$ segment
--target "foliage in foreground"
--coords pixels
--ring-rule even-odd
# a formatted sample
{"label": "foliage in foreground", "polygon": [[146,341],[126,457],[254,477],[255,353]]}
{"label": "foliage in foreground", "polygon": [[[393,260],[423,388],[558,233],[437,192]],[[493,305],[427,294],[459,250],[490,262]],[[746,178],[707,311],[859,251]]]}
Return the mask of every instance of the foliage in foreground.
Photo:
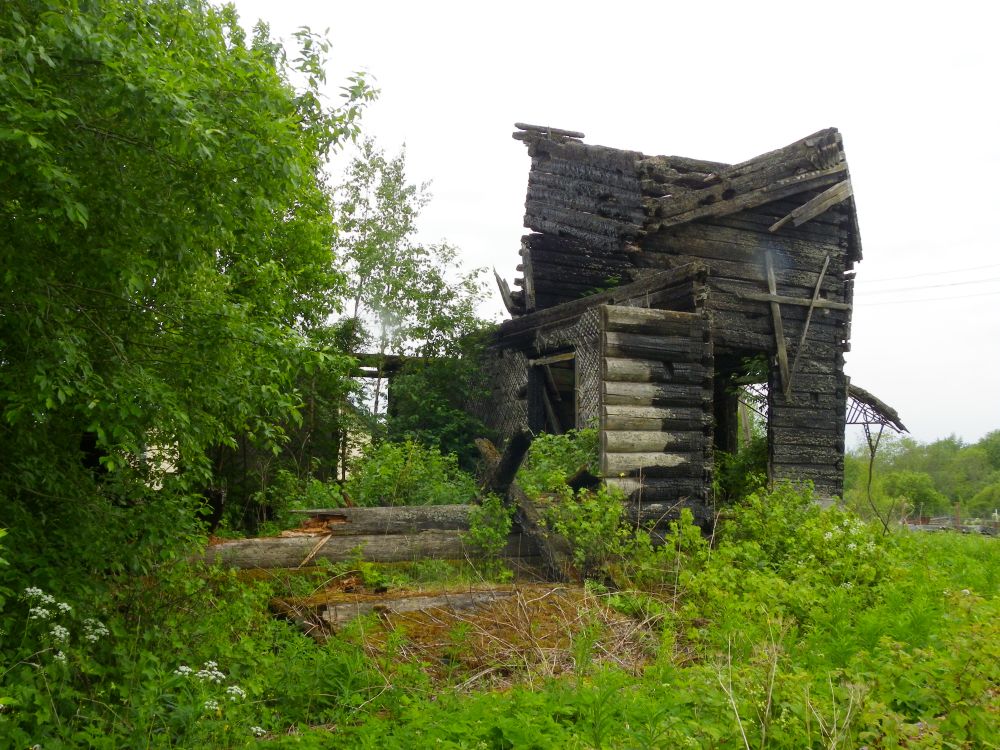
{"label": "foliage in foreground", "polygon": [[[44,602],[44,592],[7,592],[0,623],[5,633],[0,684],[0,747],[148,746],[275,747],[538,747],[886,748],[991,747],[997,725],[997,686],[1000,682],[1000,552],[994,539],[941,533],[885,536],[847,512],[816,507],[808,495],[785,486],[756,493],[730,512],[711,547],[687,518],[675,524],[662,547],[644,558],[643,576],[619,576],[620,588],[590,590],[633,619],[646,644],[642,662],[624,663],[622,653],[590,658],[601,645],[599,624],[581,621],[569,649],[577,672],[555,679],[534,674],[526,661],[494,665],[509,681],[505,691],[468,692],[463,671],[433,670],[408,659],[407,633],[397,629],[374,652],[358,632],[316,644],[265,613],[269,584],[240,582],[232,575],[171,564],[91,601],[86,597]],[[451,649],[461,649],[466,637],[456,630]]]}

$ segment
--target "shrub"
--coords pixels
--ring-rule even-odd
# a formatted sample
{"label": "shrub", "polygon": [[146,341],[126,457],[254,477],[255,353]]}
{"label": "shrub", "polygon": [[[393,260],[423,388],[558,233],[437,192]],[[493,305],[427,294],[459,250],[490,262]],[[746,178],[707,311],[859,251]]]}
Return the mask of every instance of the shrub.
{"label": "shrub", "polygon": [[598,474],[598,432],[595,427],[578,430],[570,430],[562,435],[540,434],[535,437],[517,476],[518,483],[529,497],[536,497],[545,492],[558,492],[564,487],[566,480],[583,467],[594,474]]}
{"label": "shrub", "polygon": [[428,448],[414,441],[408,440],[401,443],[383,442],[368,448],[360,465],[347,481],[346,490],[352,501],[359,506],[457,504],[473,502],[478,494],[478,488],[473,477],[461,470],[454,454],[443,455],[435,449]]}
{"label": "shrub", "polygon": [[510,572],[506,569],[500,556],[507,544],[513,522],[513,508],[506,506],[498,496],[492,494],[484,498],[481,504],[471,509],[469,530],[464,535],[465,542],[481,555],[479,568],[482,575],[487,578],[504,580],[510,578]]}

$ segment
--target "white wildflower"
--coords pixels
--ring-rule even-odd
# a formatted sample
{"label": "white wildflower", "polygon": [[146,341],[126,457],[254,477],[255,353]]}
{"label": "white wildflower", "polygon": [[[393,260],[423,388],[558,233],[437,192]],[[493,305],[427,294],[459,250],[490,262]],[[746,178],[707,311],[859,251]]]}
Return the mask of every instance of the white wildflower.
{"label": "white wildflower", "polygon": [[856,543],[852,542],[851,542],[847,545],[847,549],[852,551],[857,549],[857,547]]}
{"label": "white wildflower", "polygon": [[824,534],[824,538],[827,542],[828,541],[832,540],[834,534],[830,531],[828,531]]}
{"label": "white wildflower", "polygon": [[209,661],[205,663],[204,668],[198,671],[195,675],[199,680],[212,683],[221,684],[225,679],[226,675],[217,668],[217,663],[213,661]]}
{"label": "white wildflower", "polygon": [[257,737],[261,737],[266,734],[266,730],[259,726],[250,726],[250,731],[253,735]]}
{"label": "white wildflower", "polygon": [[52,606],[57,603],[55,599],[52,595],[42,593],[38,598],[40,602],[44,605],[48,606]]}
{"label": "white wildflower", "polygon": [[29,619],[36,620],[46,620],[51,619],[52,615],[51,610],[41,607],[31,607],[29,610]]}
{"label": "white wildflower", "polygon": [[57,651],[54,656],[54,660],[61,663],[65,663],[67,659],[66,654],[62,651]]}
{"label": "white wildflower", "polygon": [[27,599],[36,599],[41,597],[45,594],[40,588],[34,587],[26,587],[23,596]]}
{"label": "white wildflower", "polygon": [[246,697],[246,692],[240,687],[235,685],[231,685],[226,688],[226,692],[229,696],[231,701],[236,701],[242,699]]}
{"label": "white wildflower", "polygon": [[66,627],[57,624],[52,626],[50,633],[53,639],[58,642],[64,642],[68,641],[70,633]]}
{"label": "white wildflower", "polygon": [[205,710],[212,711],[218,711],[220,707],[219,703],[216,700],[210,699],[204,702],[204,706]]}
{"label": "white wildflower", "polygon": [[848,581],[841,584],[842,588],[849,590],[853,588],[853,583]]}
{"label": "white wildflower", "polygon": [[96,643],[102,637],[109,635],[109,631],[105,625],[96,619],[88,618],[83,621],[84,633],[83,638],[90,643]]}
{"label": "white wildflower", "polygon": [[58,602],[56,606],[59,611],[63,614],[70,614],[72,610],[72,606],[67,603],[63,602]]}
{"label": "white wildflower", "polygon": [[181,665],[176,669],[174,670],[174,674],[180,676],[187,676],[193,673],[192,668],[185,665]]}

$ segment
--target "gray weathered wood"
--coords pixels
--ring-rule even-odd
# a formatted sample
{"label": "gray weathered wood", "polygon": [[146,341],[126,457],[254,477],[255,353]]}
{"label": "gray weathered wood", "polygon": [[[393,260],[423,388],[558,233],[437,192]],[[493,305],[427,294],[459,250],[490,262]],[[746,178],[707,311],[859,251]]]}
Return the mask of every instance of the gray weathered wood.
{"label": "gray weathered wood", "polygon": [[[772,299],[770,303],[777,354],[779,364],[782,387],[787,392],[790,383],[786,344],[783,329],[779,304]],[[773,262],[770,253],[766,253],[765,258],[769,293],[773,298],[776,294],[776,282],[773,267]]]}
{"label": "gray weathered wood", "polygon": [[339,536],[388,534],[411,534],[426,530],[460,530],[468,528],[469,512],[473,505],[456,505],[400,506],[357,507],[343,508],[295,510],[294,514],[310,516],[327,523],[327,533]]}
{"label": "gray weathered wood", "polygon": [[384,596],[365,596],[359,595],[326,601],[318,606],[320,617],[328,625],[336,627],[360,617],[375,612],[385,614],[395,614],[424,611],[445,611],[449,612],[462,611],[478,608],[501,601],[514,595],[515,591],[511,589],[484,589],[469,591],[458,591],[432,595],[420,594],[412,594],[388,597]]}
{"label": "gray weathered wood", "polygon": [[790,221],[797,227],[817,217],[834,206],[850,198],[853,194],[851,182],[849,178],[827,189],[798,208],[792,211],[769,228],[770,232],[776,232]]}
{"label": "gray weathered wood", "polygon": [[[377,562],[400,562],[424,558],[461,559],[480,556],[478,552],[465,544],[461,530],[445,531],[425,531],[413,534],[331,536],[313,556],[312,560],[324,559],[333,562],[345,562],[360,557],[365,560]],[[323,536],[309,535],[303,536],[245,539],[228,541],[208,547],[202,557],[203,561],[239,568],[297,568],[307,559]],[[529,542],[517,534],[512,534],[502,554],[509,557],[518,557],[526,554],[530,548]]]}

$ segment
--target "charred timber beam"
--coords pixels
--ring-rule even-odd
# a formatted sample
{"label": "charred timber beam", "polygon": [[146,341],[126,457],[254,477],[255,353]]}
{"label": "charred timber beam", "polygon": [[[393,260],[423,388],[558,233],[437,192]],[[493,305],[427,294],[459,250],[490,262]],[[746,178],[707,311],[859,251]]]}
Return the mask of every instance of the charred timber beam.
{"label": "charred timber beam", "polygon": [[819,216],[831,208],[848,199],[853,195],[851,182],[849,178],[827,189],[773,224],[768,230],[775,233],[790,221],[797,227]]}

